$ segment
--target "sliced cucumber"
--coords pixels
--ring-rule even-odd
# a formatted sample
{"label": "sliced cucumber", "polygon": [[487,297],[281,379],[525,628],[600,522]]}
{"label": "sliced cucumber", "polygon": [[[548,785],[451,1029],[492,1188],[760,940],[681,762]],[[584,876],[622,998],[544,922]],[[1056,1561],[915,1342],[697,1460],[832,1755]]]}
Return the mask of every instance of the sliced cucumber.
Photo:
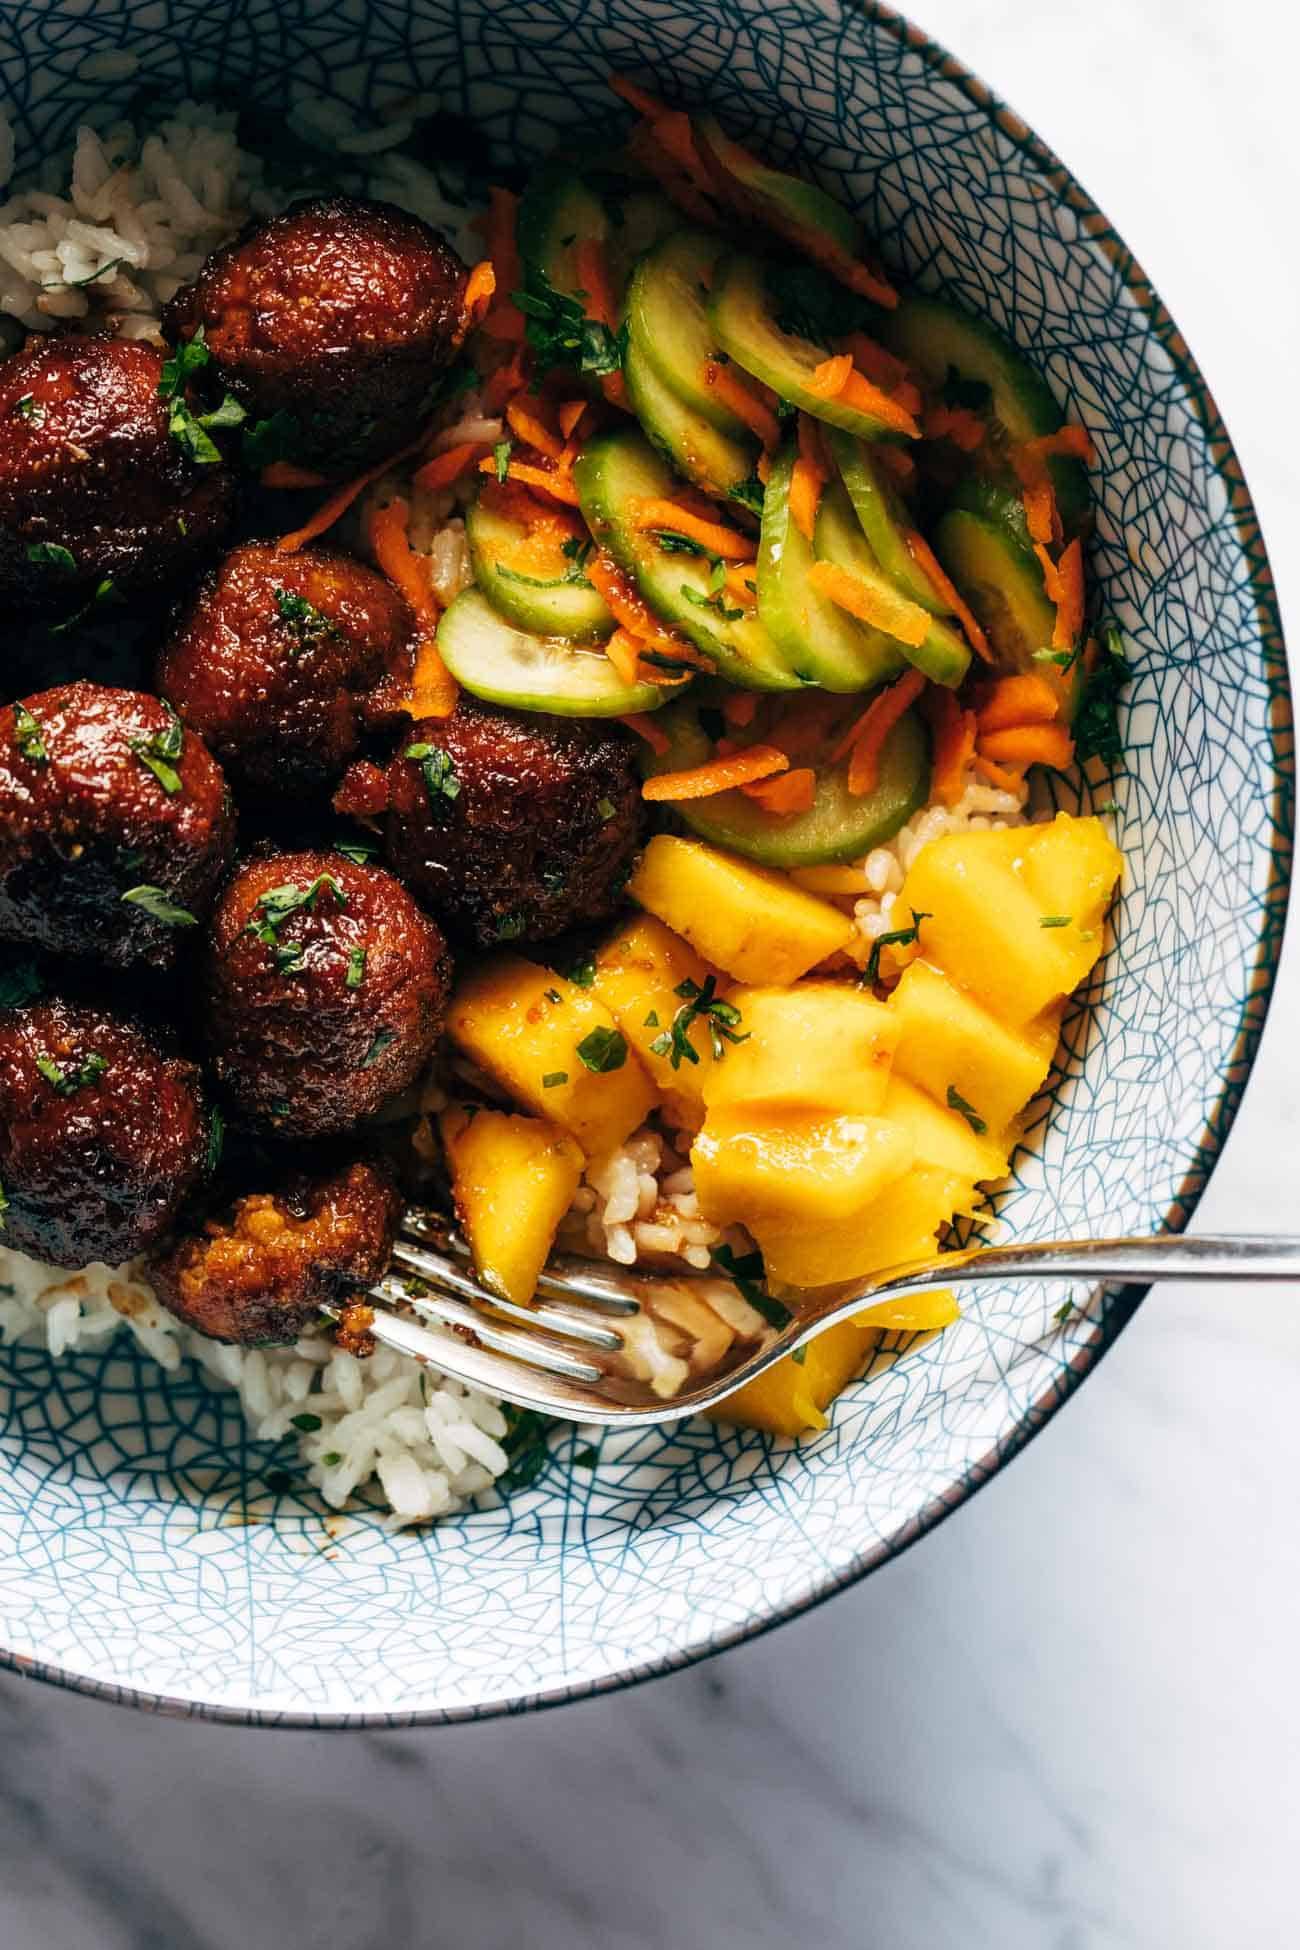
{"label": "sliced cucumber", "polygon": [[[951,373],[989,388],[987,406],[975,409],[991,419],[1011,446],[1060,430],[1065,418],[1048,385],[1021,352],[985,320],[935,298],[915,294],[903,300],[881,330],[894,350],[914,368],[931,391],[943,386]],[[1058,507],[1066,533],[1075,532],[1086,516],[1089,498],[1087,471],[1077,459],[1055,458],[1049,463]]]}
{"label": "sliced cucumber", "polygon": [[566,164],[545,165],[532,180],[520,202],[516,222],[517,244],[525,283],[544,289],[543,278],[558,292],[572,296],[582,287],[576,264],[576,247],[585,240],[606,241],[609,230],[608,214],[602,202]]}
{"label": "sliced cucumber", "polygon": [[1056,611],[1046,594],[1041,567],[1029,546],[1016,540],[1009,518],[999,520],[958,507],[944,514],[935,532],[934,545],[940,561],[983,628],[999,666],[1005,670],[1031,672],[1048,680],[1061,694],[1063,716],[1068,722],[1075,713],[1083,682],[1078,660],[1067,672],[1048,660],[1037,661],[1034,652],[1051,647]]}
{"label": "sliced cucumber", "polygon": [[640,257],[669,235],[681,229],[682,215],[676,207],[657,191],[637,189],[625,194],[615,188],[604,194],[608,226],[606,244],[612,278],[618,291],[625,292],[633,269]]}
{"label": "sliced cucumber", "polygon": [[853,257],[859,245],[858,225],[850,213],[833,197],[815,185],[763,163],[726,134],[713,116],[702,116],[694,124],[717,163],[747,191],[756,204],[758,213],[767,216],[782,235],[820,233],[837,251]]}
{"label": "sliced cucumber", "polygon": [[[928,799],[931,773],[929,740],[918,715],[909,711],[892,730],[881,756],[879,783],[870,793],[855,797],[847,789],[847,761],[818,775],[813,806],[806,812],[777,818],[737,790],[680,804],[676,809],[686,823],[705,840],[773,867],[789,868],[856,860],[893,836]],[[669,737],[669,749],[658,756],[647,749],[640,759],[647,774],[690,767],[706,762],[712,749],[691,701],[681,699],[656,721]],[[748,743],[751,734],[739,734]]]}
{"label": "sliced cucumber", "polygon": [[522,631],[499,615],[478,588],[466,589],[444,612],[437,631],[437,646],[456,681],[476,697],[505,706],[565,716],[610,717],[656,710],[666,698],[663,688],[649,683],[625,684],[602,651],[577,646],[567,639]]}
{"label": "sliced cucumber", "polygon": [[[884,574],[861,529],[845,488],[838,482],[823,492],[814,537],[815,558],[835,564],[887,597],[897,596],[896,588]],[[933,681],[954,689],[963,681],[972,653],[962,637],[939,617],[932,617],[927,637],[920,646],[907,645],[889,637],[884,638],[901,659],[911,663]]]}
{"label": "sliced cucumber", "polygon": [[830,356],[830,348],[781,329],[767,295],[762,264],[754,258],[737,255],[723,260],[717,269],[709,306],[709,319],[719,344],[741,367],[813,417],[856,434],[865,439],[898,438],[898,431],[873,415],[812,390],[808,382],[817,366]]}
{"label": "sliced cucumber", "polygon": [[527,572],[514,565],[528,536],[525,527],[489,507],[480,497],[467,513],[466,531],[475,581],[498,614],[521,629],[580,642],[601,642],[612,633],[615,621],[599,594],[564,553],[558,540],[540,558],[535,544],[529,545]]}
{"label": "sliced cucumber", "polygon": [[797,449],[792,442],[773,459],[765,494],[757,574],[759,618],[792,665],[828,691],[851,692],[871,688],[897,673],[904,661],[889,639],[861,623],[819,593],[808,579],[815,552],[793,521],[789,495]]}
{"label": "sliced cucumber", "polygon": [[624,375],[630,404],[648,437],[685,477],[713,495],[728,498],[753,477],[759,450],[757,440],[744,444],[717,429],[688,406],[660,379],[636,339],[630,339],[624,361]]}
{"label": "sliced cucumber", "polygon": [[837,427],[828,434],[831,451],[861,526],[881,569],[899,591],[937,616],[951,615],[951,610],[914,558],[907,544],[907,534],[914,525],[891,476],[880,460],[876,443],[860,442]]}
{"label": "sliced cucumber", "polygon": [[717,358],[720,351],[707,315],[708,293],[722,245],[720,238],[699,231],[679,230],[641,258],[628,288],[627,319],[632,343],[659,380],[685,405],[723,434],[742,442],[749,436],[745,423],[721,401],[704,377],[708,360]]}
{"label": "sliced cucumber", "polygon": [[804,680],[790,666],[753,611],[738,619],[721,614],[729,604],[709,589],[711,562],[704,556],[663,551],[650,533],[638,529],[629,516],[630,503],[643,498],[672,498],[675,482],[667,466],[639,431],[624,427],[600,436],[585,446],[573,469],[583,515],[597,540],[632,580],[646,605],[713,661],[719,675],[737,687],[759,690],[797,689]]}

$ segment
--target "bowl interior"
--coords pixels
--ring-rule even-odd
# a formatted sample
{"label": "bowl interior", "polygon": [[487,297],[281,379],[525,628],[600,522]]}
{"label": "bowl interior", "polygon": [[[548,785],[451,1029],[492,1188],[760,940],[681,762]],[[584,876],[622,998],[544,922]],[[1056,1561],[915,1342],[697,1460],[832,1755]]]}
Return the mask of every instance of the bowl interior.
{"label": "bowl interior", "polygon": [[[1231,1119],[1261,1023],[1285,907],[1290,807],[1280,752],[1289,713],[1284,656],[1262,548],[1238,468],[1196,370],[1124,248],[1055,161],[953,64],[887,14],[829,3],[683,0],[631,11],[610,0],[316,6],[297,0],[263,11],[189,0],[129,0],[108,19],[31,4],[0,19],[0,96],[14,117],[22,162],[66,143],[81,118],[105,124],[132,103],[217,94],[277,107],[297,87],[370,109],[420,88],[472,125],[498,162],[526,162],[611,122],[606,72],[624,69],[684,101],[708,101],[732,129],[840,187],[901,271],[987,314],[1023,346],[1096,438],[1102,461],[1092,571],[1137,665],[1127,701],[1128,768],[1093,794],[1114,800],[1127,869],[1109,953],[1065,1032],[1060,1074],[997,1210],[1012,1231],[1150,1230],[1186,1219]],[[375,1514],[329,1524],[311,1494],[273,1486],[281,1459],[249,1442],[236,1404],[186,1371],[166,1383],[141,1353],[124,1347],[51,1362],[31,1348],[0,1349],[0,1609],[9,1659],[85,1687],[243,1717],[459,1717],[581,1692],[706,1652],[826,1593],[910,1540],[985,1477],[1043,1421],[1119,1330],[1137,1296],[1088,1294],[1061,1325],[1059,1289],[991,1293],[939,1341],[889,1347],[838,1404],[829,1431],[799,1447],[702,1423],[604,1443],[596,1471],[574,1462],[587,1439],[563,1432],[535,1486],[419,1533],[388,1534]],[[109,83],[80,72],[86,59],[118,46],[139,58],[135,71]]]}

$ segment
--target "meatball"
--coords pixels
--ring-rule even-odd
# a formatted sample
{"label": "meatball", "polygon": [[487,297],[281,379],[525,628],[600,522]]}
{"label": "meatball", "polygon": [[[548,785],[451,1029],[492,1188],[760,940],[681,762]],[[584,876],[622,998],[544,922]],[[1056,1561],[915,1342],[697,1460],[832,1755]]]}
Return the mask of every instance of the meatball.
{"label": "meatball", "polygon": [[192,572],[219,546],[233,510],[234,477],[222,463],[200,464],[169,430],[171,407],[159,394],[165,354],[152,344],[79,336],[33,337],[22,351],[0,364],[0,599],[45,613],[71,613],[167,587]]}
{"label": "meatball", "polygon": [[224,1090],[250,1120],[285,1135],[322,1135],[347,1129],[411,1083],[426,1061],[441,1028],[452,969],[443,935],[390,874],[330,852],[268,853],[252,858],[230,881],[215,911],[202,974],[204,1016],[214,1072]]}
{"label": "meatball", "polygon": [[172,1053],[142,1024],[84,1003],[50,997],[0,1012],[0,1172],[2,1243],[60,1266],[79,1267],[96,1260],[116,1265],[143,1251],[161,1235],[205,1171],[212,1136],[198,1069]]}
{"label": "meatball", "polygon": [[406,599],[390,582],[348,556],[317,547],[286,555],[267,545],[250,544],[235,550],[209,575],[158,662],[155,685],[215,754],[238,792],[260,799],[297,797],[330,787],[355,754],[364,732],[395,719],[409,690],[417,632]]}
{"label": "meatball", "polygon": [[[599,722],[514,713],[462,696],[451,718],[418,722],[386,771],[386,847],[389,864],[451,933],[481,946],[512,939],[543,940],[609,915],[616,905],[640,839],[642,804],[631,736]],[[344,796],[340,806],[364,804]]]}
{"label": "meatball", "polygon": [[345,475],[406,445],[436,396],[439,373],[455,356],[463,330],[466,268],[454,250],[422,221],[388,204],[337,196],[301,202],[268,221],[258,222],[209,257],[194,284],[177,294],[165,310],[162,329],[169,340],[188,339],[202,327],[216,377],[242,402],[253,422],[275,420],[280,455],[328,474]]}
{"label": "meatball", "polygon": [[345,1304],[385,1273],[403,1202],[389,1171],[374,1161],[355,1161],[321,1173],[295,1172],[272,1189],[238,1196],[164,1246],[151,1261],[148,1274],[160,1298],[173,1314],[214,1340],[247,1344],[291,1343],[317,1319],[322,1304]]}
{"label": "meatball", "polygon": [[0,940],[21,941],[56,954],[96,959],[114,966],[171,964],[185,931],[206,915],[233,853],[234,815],[224,777],[199,738],[186,730],[165,702],[146,694],[77,681],[0,708]]}

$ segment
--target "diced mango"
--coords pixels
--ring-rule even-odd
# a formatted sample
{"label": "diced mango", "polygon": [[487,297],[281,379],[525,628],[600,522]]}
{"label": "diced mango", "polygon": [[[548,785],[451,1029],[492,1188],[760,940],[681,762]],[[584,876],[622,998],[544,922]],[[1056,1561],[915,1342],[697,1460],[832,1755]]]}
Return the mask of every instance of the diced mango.
{"label": "diced mango", "polygon": [[856,932],[851,919],[829,903],[799,889],[784,874],[749,863],[698,841],[661,834],[652,838],[627,889],[639,904],[692,944],[698,953],[741,983],[787,984],[850,944]]}
{"label": "diced mango", "polygon": [[550,1120],[455,1105],[441,1114],[440,1127],[451,1176],[454,1204],[480,1279],[492,1291],[520,1306],[530,1303],[561,1219],[570,1207],[582,1175],[584,1159],[578,1144]]}
{"label": "diced mango", "polygon": [[631,1048],[650,1073],[674,1122],[694,1129],[702,1121],[704,1100],[703,1078],[713,1059],[707,1024],[697,1017],[686,1032],[700,1060],[697,1065],[683,1060],[675,1070],[668,1055],[656,1054],[650,1046],[670,1029],[685,1000],[676,991],[687,979],[702,988],[709,974],[715,974],[685,940],[649,914],[639,914],[627,921],[599,950],[595,959],[595,992],[610,1011]]}
{"label": "diced mango", "polygon": [[1044,915],[1067,920],[1068,926],[1054,930],[1065,953],[1071,958],[1070,988],[1077,986],[1089,972],[1103,949],[1103,921],[1122,870],[1122,857],[1099,819],[1058,814],[1053,821],[1028,828],[1024,854],[1024,877]]}
{"label": "diced mango", "polygon": [[898,1028],[894,1013],[860,988],[843,982],[808,981],[789,988],[734,988],[727,997],[742,1017],[736,1028],[747,1040],[727,1047],[723,1059],[706,1068],[701,1082],[708,1107],[749,1103],[875,1115],[883,1105]]}
{"label": "diced mango", "polygon": [[858,1260],[853,1273],[842,1277],[863,1277],[934,1256],[938,1251],[937,1232],[959,1212],[968,1211],[976,1201],[971,1179],[918,1158],[904,1180],[893,1184],[857,1216]]}
{"label": "diced mango", "polygon": [[997,1134],[991,1130],[977,1131],[963,1111],[940,1104],[908,1080],[896,1074],[890,1080],[883,1115],[900,1124],[910,1138],[918,1164],[931,1165],[971,1185],[1002,1177],[1006,1172],[1007,1154]]}
{"label": "diced mango", "polygon": [[913,1159],[913,1143],[897,1123],[879,1118],[804,1112],[765,1113],[744,1105],[712,1110],[692,1150],[696,1189],[704,1215],[718,1225],[745,1225],[762,1252],[770,1278],[805,1288],[854,1277],[862,1268],[864,1208],[908,1171]]}
{"label": "diced mango", "polygon": [[589,1158],[608,1154],[642,1123],[657,1099],[649,1075],[629,1053],[610,1012],[599,997],[551,971],[511,954],[483,962],[457,984],[448,1010],[447,1031],[454,1044],[500,1084],[510,1098],[558,1124],[574,1138]]}
{"label": "diced mango", "polygon": [[929,842],[916,857],[897,902],[902,911],[924,913],[920,928],[921,952],[1007,1024],[1020,1027],[1074,986],[1073,958],[1066,954],[1059,937],[1065,930],[1042,928],[1043,908],[1012,863],[979,844],[986,836],[980,832],[957,832]]}
{"label": "diced mango", "polygon": [[907,966],[887,1005],[896,1018],[898,1037],[894,1058],[894,1073],[915,1083],[940,1103],[946,1103],[948,1088],[955,1089],[995,1134],[1005,1133],[1040,1088],[1048,1072],[1059,1032],[1059,1011],[1054,1008],[1019,1030],[1008,1030],[972,996],[955,985],[943,971],[920,959]]}

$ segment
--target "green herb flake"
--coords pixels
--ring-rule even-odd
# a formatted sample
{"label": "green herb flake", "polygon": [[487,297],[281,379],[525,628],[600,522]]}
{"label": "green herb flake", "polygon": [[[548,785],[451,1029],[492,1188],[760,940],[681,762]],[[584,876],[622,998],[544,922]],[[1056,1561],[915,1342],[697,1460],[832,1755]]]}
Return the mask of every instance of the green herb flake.
{"label": "green herb flake", "polygon": [[549,1089],[561,1086],[568,1082],[568,1071],[555,1071],[543,1074],[541,1079],[542,1089]]}
{"label": "green herb flake", "polygon": [[279,461],[292,460],[302,442],[302,429],[296,415],[283,407],[269,417],[245,426],[241,443],[241,458],[244,465],[252,471],[259,472]]}
{"label": "green herb flake", "polygon": [[48,753],[39,722],[21,703],[15,703],[12,708],[15,726],[15,742],[20,753],[32,763],[43,764],[48,762]]}
{"label": "green herb flake", "polygon": [[377,856],[379,849],[377,843],[364,840],[335,840],[333,850],[354,864],[365,865],[373,861]]}
{"label": "green herb flake", "polygon": [[652,531],[652,537],[663,553],[693,556],[708,555],[708,550],[700,542],[674,531]]}
{"label": "green herb flake", "polygon": [[726,621],[735,621],[744,618],[744,609],[726,606],[720,593],[710,594],[703,594],[691,588],[689,584],[683,583],[679,587],[681,595],[694,606],[712,611]]}
{"label": "green herb flake", "polygon": [[946,1100],[948,1107],[959,1112],[966,1120],[972,1131],[977,1135],[984,1135],[988,1128],[987,1123],[960,1094],[953,1085],[948,1085]]}
{"label": "green herb flake", "polygon": [[658,1028],[660,1020],[657,1011],[652,1009],[648,1014],[644,1020],[644,1026],[649,1027]]}
{"label": "green herb flake", "polygon": [[586,1068],[596,1074],[610,1073],[623,1068],[629,1049],[621,1030],[601,1026],[594,1029],[576,1045],[576,1053]]}
{"label": "green herb flake", "polygon": [[1123,757],[1123,746],[1118,727],[1119,696],[1131,676],[1120,629],[1110,622],[1099,630],[1100,653],[1095,669],[1087,676],[1073,726],[1076,756],[1080,763],[1095,757],[1111,765],[1119,764]]}
{"label": "green herb flake", "polygon": [[527,917],[515,909],[500,916],[496,922],[495,939],[500,942],[506,942],[522,938],[527,930]]}
{"label": "green herb flake", "polygon": [[345,987],[350,990],[356,990],[361,987],[365,977],[367,952],[364,948],[354,948],[349,953]]}
{"label": "green herb flake", "polygon": [[28,393],[20,397],[14,404],[12,410],[13,414],[24,421],[38,427],[43,424],[45,417],[45,407],[37,402],[32,394]]}
{"label": "green herb flake", "polygon": [[[268,890],[258,897],[253,915],[245,926],[244,932],[251,933],[272,951],[279,949],[278,930],[291,915],[299,911],[312,912],[322,896],[328,893],[340,908],[347,908],[348,896],[333,874],[326,872],[318,875],[307,885],[288,883]],[[283,951],[300,956],[302,951],[295,949]],[[281,972],[290,972],[282,967]]]}
{"label": "green herb flake", "polygon": [[163,888],[150,884],[142,884],[126,891],[120,897],[123,903],[138,906],[152,918],[165,925],[185,928],[199,926],[198,919],[194,914],[173,902]]}
{"label": "green herb flake", "polygon": [[1069,926],[1073,917],[1067,916],[1052,915],[1039,917],[1039,925],[1041,929],[1057,929]]}
{"label": "green herb flake", "polygon": [[70,575],[77,573],[77,566],[74,556],[67,548],[57,543],[36,542],[26,545],[26,559],[30,564],[55,569],[61,574]]}
{"label": "green herb flake", "polygon": [[508,477],[509,464],[513,442],[507,438],[493,444],[492,453],[496,479],[499,483],[505,483]]}
{"label": "green herb flake", "polygon": [[331,1451],[323,1455],[320,1459],[322,1466],[330,1468],[337,1467],[342,1460],[341,1452]]}
{"label": "green herb flake", "polygon": [[437,811],[444,814],[460,795],[462,789],[451,755],[440,747],[424,742],[418,742],[406,747],[402,755],[407,759],[419,763],[430,805]]}
{"label": "green herb flake", "polygon": [[166,700],[161,700],[169,718],[166,725],[147,739],[134,737],[128,741],[130,750],[153,775],[168,796],[174,796],[182,791],[182,780],[172,761],[180,756],[183,748],[184,728],[177,714]]}
{"label": "green herb flake", "polygon": [[305,1411],[290,1418],[290,1425],[304,1433],[313,1433],[320,1430],[323,1425],[322,1418],[312,1413]]}
{"label": "green herb flake", "polygon": [[713,560],[710,572],[708,587],[711,594],[716,594],[722,591],[726,583],[727,569],[727,563],[720,557]]}
{"label": "green herb flake", "polygon": [[669,1028],[649,1045],[652,1054],[668,1058],[674,1071],[683,1063],[698,1064],[701,1059],[689,1035],[696,1020],[706,1023],[714,1061],[722,1059],[727,1044],[735,1045],[749,1039],[749,1032],[740,1032],[741,1011],[716,995],[716,976],[710,975],[701,986],[689,977],[673,990],[682,1001]]}
{"label": "green herb flake", "polygon": [[1079,655],[1078,647],[1072,650],[1049,648],[1043,648],[1032,652],[1032,660],[1041,663],[1051,664],[1067,671],[1073,666]]}
{"label": "green herb flake", "polygon": [[79,1064],[63,1065],[47,1052],[41,1052],[36,1059],[36,1067],[39,1073],[61,1097],[71,1097],[81,1088],[91,1085],[106,1073],[109,1067],[106,1059],[97,1052],[90,1052]]}
{"label": "green herb flake", "polygon": [[544,998],[553,1005],[559,1005],[562,1001],[562,997],[559,991],[553,988],[549,988],[544,991]]}
{"label": "green herb flake", "polygon": [[372,1067],[378,1059],[396,1039],[395,1031],[380,1028],[375,1034],[358,1067],[363,1070]]}
{"label": "green herb flake", "polygon": [[757,515],[761,515],[765,493],[764,485],[756,473],[746,479],[733,485],[728,491],[728,497]]}
{"label": "green herb flake", "polygon": [[588,956],[575,963],[567,972],[567,979],[574,985],[583,989],[591,988],[595,983],[596,965],[594,957]]}
{"label": "green herb flake", "polygon": [[784,1304],[768,1293],[764,1284],[765,1272],[762,1256],[758,1251],[738,1256],[731,1247],[724,1244],[711,1249],[710,1256],[712,1262],[735,1286],[747,1303],[772,1327],[779,1331],[789,1325],[794,1316]]}
{"label": "green herb flake", "polygon": [[543,371],[561,366],[600,378],[623,370],[629,336],[625,324],[616,333],[602,322],[587,316],[578,297],[559,292],[539,266],[529,272],[527,289],[510,294],[513,302],[526,318],[526,338]]}
{"label": "green herb flake", "polygon": [[586,578],[580,573],[584,568],[594,547],[594,542],[591,538],[584,539],[572,536],[565,539],[561,545],[561,554],[573,563],[575,570],[579,572],[578,578],[585,582]]}
{"label": "green herb flake", "polygon": [[1067,1298],[1053,1314],[1053,1320],[1059,1324],[1064,1324],[1071,1316],[1075,1310],[1075,1301]]}
{"label": "green herb flake", "polygon": [[551,1425],[547,1419],[534,1411],[520,1408],[508,1403],[501,1403],[502,1411],[507,1423],[507,1430],[502,1445],[511,1462],[510,1469],[497,1478],[495,1486],[500,1494],[505,1494],[531,1486],[543,1472],[549,1460],[547,1437]]}
{"label": "green herb flake", "polygon": [[931,912],[912,910],[912,927],[888,932],[877,937],[873,943],[861,980],[861,986],[868,987],[873,986],[879,978],[879,969],[881,953],[886,946],[905,946],[915,944],[919,939],[919,928],[922,921],[933,917]]}
{"label": "green herb flake", "polygon": [[808,1349],[807,1342],[791,1352],[790,1358],[795,1365],[803,1366],[806,1361]]}
{"label": "green herb flake", "polygon": [[602,821],[607,822],[615,817],[616,809],[612,801],[603,796],[597,803],[596,809]]}
{"label": "green herb flake", "polygon": [[105,577],[99,581],[89,599],[69,616],[60,622],[48,626],[47,635],[60,636],[72,630],[103,605],[120,600],[113,577]]}
{"label": "green herb flake", "polygon": [[803,338],[812,344],[829,349],[831,342],[858,330],[873,331],[875,314],[873,305],[809,262],[799,260],[769,264],[765,272],[765,288],[780,330],[788,336]]}
{"label": "green herb flake", "polygon": [[284,626],[289,639],[288,652],[292,658],[325,641],[339,638],[342,634],[337,624],[297,592],[275,584],[272,592],[279,620]]}
{"label": "green herb flake", "polygon": [[225,1120],[220,1108],[214,1106],[210,1119],[208,1140],[205,1157],[205,1172],[210,1175],[215,1171],[220,1161],[224,1147],[225,1133]]}
{"label": "green herb flake", "polygon": [[1096,806],[1093,810],[1096,815],[1118,815],[1121,809],[1118,802],[1112,798]]}
{"label": "green herb flake", "polygon": [[171,399],[181,392],[194,376],[210,363],[211,353],[206,343],[205,328],[201,323],[191,339],[182,343],[164,363],[158,389],[159,396],[164,399]]}

